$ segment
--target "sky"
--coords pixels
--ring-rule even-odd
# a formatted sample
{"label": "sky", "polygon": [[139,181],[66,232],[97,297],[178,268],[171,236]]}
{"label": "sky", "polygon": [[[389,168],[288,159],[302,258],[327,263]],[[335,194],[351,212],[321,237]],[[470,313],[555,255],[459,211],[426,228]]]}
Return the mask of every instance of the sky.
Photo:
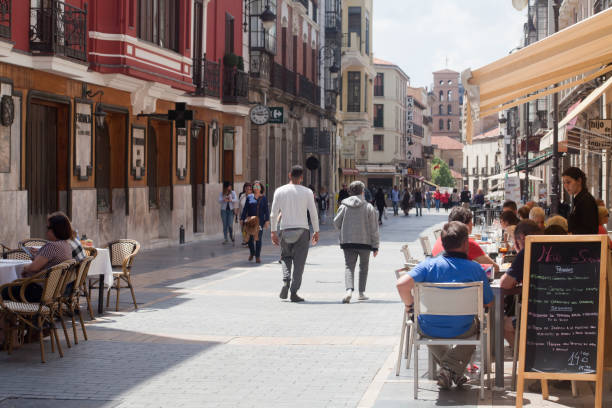
{"label": "sky", "polygon": [[432,72],[446,68],[460,72],[469,67],[473,70],[479,68],[508,54],[510,50],[518,46],[523,32],[523,25],[526,20],[526,10],[518,11],[513,8],[511,0],[373,0],[373,45],[374,57],[392,62],[401,67],[411,79],[411,86],[416,87],[425,86],[430,87],[432,83]]}

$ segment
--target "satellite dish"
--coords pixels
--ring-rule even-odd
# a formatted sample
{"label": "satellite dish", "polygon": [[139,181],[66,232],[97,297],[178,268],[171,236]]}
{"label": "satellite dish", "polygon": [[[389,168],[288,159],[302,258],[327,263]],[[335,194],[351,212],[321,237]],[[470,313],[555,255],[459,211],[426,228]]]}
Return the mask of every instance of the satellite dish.
{"label": "satellite dish", "polygon": [[528,3],[528,0],[512,0],[512,4],[515,9],[519,11],[520,11],[526,7]]}

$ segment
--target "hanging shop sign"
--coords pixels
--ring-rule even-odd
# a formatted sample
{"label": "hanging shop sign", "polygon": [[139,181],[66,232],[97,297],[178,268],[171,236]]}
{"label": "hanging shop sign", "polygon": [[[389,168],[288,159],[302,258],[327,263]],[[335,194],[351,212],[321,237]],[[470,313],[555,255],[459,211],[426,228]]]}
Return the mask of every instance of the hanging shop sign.
{"label": "hanging shop sign", "polygon": [[269,107],[269,118],[267,123],[274,124],[280,124],[284,123],[284,108],[282,107]]}
{"label": "hanging shop sign", "polygon": [[92,104],[88,102],[75,102],[75,109],[74,119],[75,127],[75,149],[74,174],[81,180],[87,180],[92,174],[93,169],[92,165],[93,159],[92,153],[93,135]]}

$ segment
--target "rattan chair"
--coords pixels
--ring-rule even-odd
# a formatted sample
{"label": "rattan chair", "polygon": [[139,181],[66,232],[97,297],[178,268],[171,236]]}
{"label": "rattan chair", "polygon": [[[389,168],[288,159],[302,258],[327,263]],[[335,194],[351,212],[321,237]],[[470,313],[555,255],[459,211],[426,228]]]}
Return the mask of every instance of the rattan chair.
{"label": "rattan chair", "polygon": [[[129,239],[121,239],[108,244],[111,261],[111,265],[113,268],[113,276],[114,280],[113,285],[110,289],[112,289],[116,290],[116,312],[119,308],[120,289],[126,287],[130,289],[135,309],[138,309],[133,286],[130,278],[131,269],[135,255],[139,252],[140,245],[137,241]],[[110,300],[110,290],[107,292],[107,308]],[[127,285],[122,287],[122,282]],[[103,284],[103,282],[98,282],[98,284]]]}
{"label": "rattan chair", "polygon": [[[88,265],[85,275],[82,282],[80,286],[81,294],[83,296],[86,298],[88,310],[91,320],[95,320],[95,318],[92,307],[91,303],[91,299],[90,290],[87,289],[87,285],[88,279],[87,274],[89,270],[90,265]],[[97,257],[98,253],[96,249],[92,247],[83,247],[84,252],[87,257],[92,257],[92,261],[90,263]]]}
{"label": "rattan chair", "polygon": [[[79,298],[81,294],[81,289],[85,282],[90,264],[94,258],[89,256],[74,266],[74,273],[70,274],[66,274],[66,278],[64,282],[64,289],[62,297],[60,298],[61,306],[58,310],[59,317],[62,321],[63,319],[64,312],[68,313],[71,318],[72,322],[73,335],[75,344],[78,344],[78,339],[75,319],[75,315],[78,315],[79,320],[85,340],[88,340],[85,326],[81,314]],[[66,340],[70,348],[70,345],[68,338]],[[73,285],[69,286],[70,282]]]}
{"label": "rattan chair", "polygon": [[31,239],[26,239],[19,242],[18,245],[20,248],[23,247],[39,247],[43,246],[50,241],[40,238],[29,238]]}
{"label": "rattan chair", "polygon": [[2,258],[4,258],[4,255],[6,252],[11,250],[12,249],[8,247],[1,243],[0,244],[0,253]]}
{"label": "rattan chair", "polygon": [[10,250],[4,253],[3,258],[6,259],[18,260],[31,261],[32,259],[28,253],[21,249],[13,249],[15,250]]}
{"label": "rattan chair", "polygon": [[[20,338],[26,328],[38,331],[41,354],[41,361],[45,363],[45,356],[43,338],[43,330],[47,324],[51,328],[50,333],[52,352],[55,351],[56,344],[60,357],[64,357],[62,351],[54,321],[56,316],[65,275],[75,264],[75,260],[69,260],[39,273],[29,278],[7,284],[0,287],[0,292],[7,288],[11,300],[3,300],[0,296],[0,311],[5,319],[5,339],[8,353],[12,353],[12,345],[13,335],[16,329]],[[40,302],[28,302],[25,296],[26,287],[32,284],[38,284],[42,286],[42,295]],[[21,287],[18,298],[13,296],[12,287]]]}

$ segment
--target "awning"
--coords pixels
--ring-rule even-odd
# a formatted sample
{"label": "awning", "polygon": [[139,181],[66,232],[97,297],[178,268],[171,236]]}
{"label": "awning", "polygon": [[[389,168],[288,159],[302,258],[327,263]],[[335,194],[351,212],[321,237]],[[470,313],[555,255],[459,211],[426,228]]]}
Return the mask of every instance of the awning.
{"label": "awning", "polygon": [[[462,82],[465,87],[468,102],[466,124],[468,131],[467,140],[470,144],[473,130],[472,120],[487,116],[496,112],[534,100],[593,79],[612,70],[612,37],[612,8],[597,14],[481,68],[473,71],[467,69],[462,74]],[[573,77],[584,75],[581,79],[572,81]],[[556,84],[560,85],[555,88],[551,87]]]}
{"label": "awning", "polygon": [[359,170],[355,169],[345,168],[339,168],[340,172],[343,176],[355,176],[359,174]]}
{"label": "awning", "polygon": [[[582,101],[573,109],[570,108],[567,115],[560,121],[558,126],[559,132],[559,143],[567,142],[566,130],[569,131],[575,127],[577,117],[581,113],[599,98],[600,98],[602,94],[612,87],[612,77],[609,77],[604,83],[594,90]],[[551,129],[540,141],[540,152],[552,147],[553,137],[553,130]],[[567,151],[567,145],[566,147],[558,150],[562,151]]]}
{"label": "awning", "polygon": [[[513,173],[501,173],[485,178],[488,180],[505,180],[506,176],[511,177],[516,177],[516,172],[511,172]],[[544,180],[540,178],[530,175],[529,178],[530,181],[537,181],[541,182]],[[520,178],[521,180],[525,180],[526,176],[525,172],[521,170],[520,174]]]}

